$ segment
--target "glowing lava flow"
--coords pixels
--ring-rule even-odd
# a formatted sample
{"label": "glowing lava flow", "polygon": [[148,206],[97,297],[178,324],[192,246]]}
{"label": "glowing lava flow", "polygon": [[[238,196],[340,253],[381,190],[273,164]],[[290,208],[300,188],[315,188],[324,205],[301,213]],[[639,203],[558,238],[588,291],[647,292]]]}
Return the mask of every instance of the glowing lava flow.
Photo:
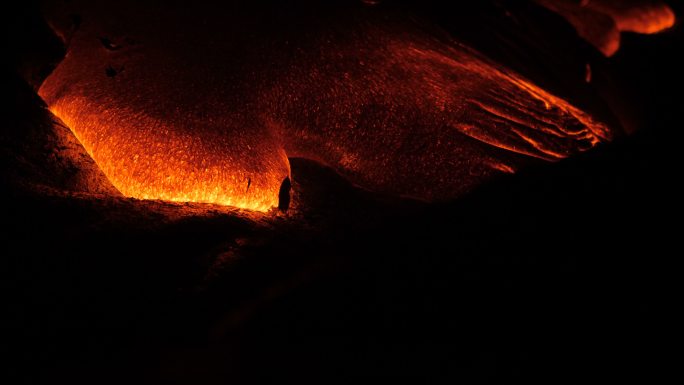
{"label": "glowing lava flow", "polygon": [[[203,8],[191,32],[176,27],[193,19],[192,9],[143,9],[134,3],[131,8],[82,11],[84,24],[70,39],[67,55],[38,91],[51,110],[68,125],[116,188],[128,197],[215,203],[264,211],[277,205],[279,185],[290,174],[287,156],[304,157],[326,163],[355,184],[368,189],[431,201],[453,199],[495,174],[513,172],[532,159],[556,160],[585,150],[613,137],[610,128],[504,67],[406,17],[368,14],[321,21],[318,14],[299,20],[307,32],[293,30],[291,20],[248,10],[215,16]],[[254,25],[262,26],[259,33],[245,34]]]}
{"label": "glowing lava flow", "polygon": [[563,16],[577,31],[578,35],[585,39],[607,56],[611,56],[618,51],[620,44],[620,33],[624,31],[648,34],[658,33],[671,27],[675,24],[675,15],[671,8],[662,1],[652,0],[584,0],[580,2],[573,0],[536,0],[543,6]]}
{"label": "glowing lava flow", "polygon": [[586,0],[584,6],[588,8],[606,14],[613,18],[616,24],[617,28],[621,31],[649,34],[658,33],[675,25],[675,15],[671,8],[664,2],[655,0]]}
{"label": "glowing lava flow", "polygon": [[220,204],[261,211],[277,206],[280,183],[290,174],[288,160],[273,134],[259,121],[258,116],[243,116],[245,101],[236,91],[231,94],[229,81],[206,76],[209,68],[185,66],[169,44],[158,44],[166,37],[147,31],[143,34],[147,47],[135,46],[119,51],[103,45],[101,27],[105,22],[89,26],[93,30],[81,30],[71,39],[67,55],[39,89],[39,94],[46,102],[50,110],[69,127],[114,186],[125,196],[143,199],[156,199],[180,202],[199,202]]}
{"label": "glowing lava flow", "polygon": [[[275,115],[282,118],[287,154],[319,160],[335,169],[354,183],[373,190],[431,201],[452,199],[468,191],[491,175],[518,169],[531,157],[547,160],[557,160],[590,148],[613,137],[609,128],[562,100],[544,91],[515,73],[482,57],[471,49],[455,43],[445,44],[418,30],[412,30],[409,36],[397,34],[391,26],[382,27],[365,27],[363,44],[338,44],[333,52],[299,61],[306,64],[293,69],[274,96],[280,103]],[[296,88],[290,86],[295,80],[308,86]],[[324,36],[325,41],[333,41],[332,36]],[[300,106],[317,106],[305,110]]]}
{"label": "glowing lava flow", "polygon": [[[281,182],[289,175],[289,163],[283,151],[275,149],[269,153],[263,153],[264,146],[254,144],[237,148],[231,137],[218,132],[204,132],[199,135],[185,134],[168,122],[156,121],[142,114],[128,119],[121,119],[121,114],[130,118],[131,112],[107,108],[93,110],[82,98],[63,98],[50,108],[73,132],[115,187],[125,196],[143,199],[156,199],[179,202],[191,202],[212,203],[262,211],[278,205],[278,193]],[[41,93],[50,92],[42,88]]]}

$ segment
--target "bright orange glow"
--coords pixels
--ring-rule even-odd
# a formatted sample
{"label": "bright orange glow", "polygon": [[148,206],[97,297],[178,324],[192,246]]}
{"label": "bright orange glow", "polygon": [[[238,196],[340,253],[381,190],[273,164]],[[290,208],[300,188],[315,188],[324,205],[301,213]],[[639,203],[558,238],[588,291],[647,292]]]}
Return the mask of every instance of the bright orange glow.
{"label": "bright orange glow", "polygon": [[675,14],[667,4],[656,0],[586,0],[579,2],[572,0],[536,0],[540,4],[564,17],[576,30],[578,35],[596,47],[606,56],[611,56],[617,52],[620,46],[620,32],[633,32],[647,34],[657,33],[672,27],[675,23]]}
{"label": "bright orange glow", "polygon": [[[127,120],[117,118],[122,113],[114,110],[99,111],[95,113],[88,112],[91,106],[79,98],[62,100],[50,108],[72,131],[114,186],[125,196],[141,199],[156,199],[177,202],[213,203],[265,212],[278,204],[278,192],[280,184],[289,171],[287,158],[282,151],[274,151],[275,157],[268,154],[250,164],[241,163],[228,137],[219,135],[204,135],[199,138],[181,134],[163,127],[169,123],[148,121],[139,126],[141,120],[136,120],[133,126],[127,125]],[[262,167],[262,171],[253,169],[257,165]]]}
{"label": "bright orange glow", "polygon": [[587,7],[594,10],[611,16],[614,20],[619,30],[623,31],[647,34],[657,33],[672,27],[675,23],[675,15],[671,8],[661,1],[609,0],[594,0],[587,2]]}
{"label": "bright orange glow", "polygon": [[[115,187],[127,196],[143,199],[216,203],[263,211],[277,205],[280,184],[290,174],[287,156],[309,158],[328,165],[355,184],[366,189],[430,201],[447,200],[460,196],[493,175],[513,172],[534,159],[554,161],[591,148],[613,136],[610,128],[507,68],[454,41],[405,19],[354,22],[281,43],[255,43],[246,35],[235,34],[229,42],[213,30],[194,29],[191,37],[176,28],[190,18],[184,13],[169,16],[153,9],[154,18],[137,12],[123,12],[132,19],[108,28],[111,16],[106,9],[100,23],[95,16],[71,38],[67,56],[38,91],[53,113],[67,124]],[[102,36],[116,37],[127,26],[142,45],[125,45],[124,39],[103,43]],[[221,14],[219,27],[229,22]]]}
{"label": "bright orange glow", "polygon": [[[358,185],[377,191],[414,197],[430,201],[451,199],[466,192],[489,176],[518,170],[528,157],[554,161],[591,148],[613,136],[610,129],[564,100],[548,93],[516,73],[457,43],[445,44],[420,33],[398,38],[373,28],[365,31],[365,36],[373,36],[372,43],[362,47],[342,45],[325,56],[303,61],[276,90],[275,99],[293,98],[297,104],[286,103],[275,112],[282,120],[287,154],[322,161]],[[364,65],[331,66],[325,62],[333,59],[340,63],[358,63],[360,59]],[[308,85],[304,88],[289,87],[296,80]],[[301,106],[317,106],[314,111]],[[327,68],[324,74],[318,67]]]}
{"label": "bright orange glow", "polygon": [[[178,202],[194,202],[213,203],[260,211],[266,211],[278,204],[278,193],[281,182],[289,175],[289,162],[282,149],[278,148],[267,132],[236,127],[230,116],[193,116],[191,111],[160,110],[157,100],[136,101],[135,90],[112,86],[113,80],[89,70],[74,70],[73,55],[69,55],[41,87],[39,93],[48,104],[51,111],[67,125],[114,186],[125,196],[142,199],[157,199]],[[106,80],[97,85],[98,77],[102,77]]]}

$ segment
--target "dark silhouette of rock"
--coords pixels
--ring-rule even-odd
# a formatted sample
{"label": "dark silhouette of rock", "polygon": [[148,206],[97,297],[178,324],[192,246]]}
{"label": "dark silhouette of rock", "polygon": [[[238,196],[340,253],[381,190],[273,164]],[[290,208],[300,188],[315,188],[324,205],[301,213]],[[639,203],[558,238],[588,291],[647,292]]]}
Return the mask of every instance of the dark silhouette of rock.
{"label": "dark silhouette of rock", "polygon": [[279,201],[278,206],[279,210],[283,211],[287,211],[289,208],[291,197],[290,198],[291,184],[290,177],[286,177],[283,181],[280,188],[279,193]]}

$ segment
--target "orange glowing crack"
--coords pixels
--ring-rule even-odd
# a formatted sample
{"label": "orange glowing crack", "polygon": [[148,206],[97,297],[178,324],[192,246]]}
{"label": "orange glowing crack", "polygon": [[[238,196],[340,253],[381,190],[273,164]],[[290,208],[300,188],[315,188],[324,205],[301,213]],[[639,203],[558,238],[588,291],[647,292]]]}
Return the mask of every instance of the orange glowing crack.
{"label": "orange glowing crack", "polygon": [[[191,36],[175,27],[193,18],[191,10],[167,12],[134,4],[135,11],[113,15],[96,7],[80,11],[88,22],[70,38],[67,55],[38,91],[53,113],[68,126],[115,187],[128,197],[185,202],[206,202],[264,211],[278,205],[280,184],[291,174],[287,156],[309,158],[330,166],[354,184],[370,190],[431,201],[454,199],[496,174],[514,172],[532,159],[558,160],[612,139],[613,130],[564,100],[546,92],[514,72],[453,41],[438,38],[410,18],[399,17],[365,20],[340,18],[339,25],[322,25],[314,19],[306,21],[316,33],[288,35],[283,27],[274,35],[255,36],[230,32],[224,29],[267,24],[258,14],[219,15],[194,29]],[[118,44],[116,51],[102,45],[102,35]],[[128,34],[141,44],[125,44]]]}

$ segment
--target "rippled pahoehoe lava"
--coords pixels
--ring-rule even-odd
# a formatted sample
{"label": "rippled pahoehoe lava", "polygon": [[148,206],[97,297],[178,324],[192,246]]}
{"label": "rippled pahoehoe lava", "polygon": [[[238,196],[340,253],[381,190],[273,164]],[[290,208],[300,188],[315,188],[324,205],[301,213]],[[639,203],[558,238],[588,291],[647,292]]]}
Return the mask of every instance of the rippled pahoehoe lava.
{"label": "rippled pahoehoe lava", "polygon": [[[110,9],[87,4],[77,5],[84,21],[76,32],[60,31],[68,42],[68,54],[38,90],[52,112],[68,125],[114,186],[128,197],[215,203],[263,211],[277,205],[280,185],[290,174],[288,156],[313,159],[330,166],[353,183],[371,190],[431,201],[453,199],[495,174],[513,172],[532,158],[551,160],[563,158],[611,139],[613,132],[604,124],[514,72],[441,33],[399,13],[381,14],[379,10],[362,8],[336,14],[334,19],[311,15],[298,15],[300,26],[293,28],[286,14],[256,12],[248,7],[235,6],[232,12],[219,14],[181,3],[162,8],[129,4]],[[59,15],[50,20],[59,31]],[[189,20],[201,20],[183,29]]]}

